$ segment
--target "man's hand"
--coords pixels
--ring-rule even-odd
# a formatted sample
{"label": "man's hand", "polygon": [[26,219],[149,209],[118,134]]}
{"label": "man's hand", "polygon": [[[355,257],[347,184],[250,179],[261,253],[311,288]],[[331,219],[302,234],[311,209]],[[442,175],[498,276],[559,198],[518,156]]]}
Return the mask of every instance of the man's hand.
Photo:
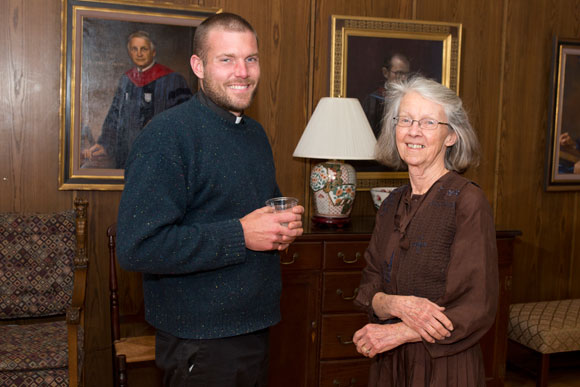
{"label": "man's hand", "polygon": [[570,136],[568,132],[565,132],[561,134],[559,138],[559,144],[563,147],[572,147],[575,145],[573,140],[571,136]]}
{"label": "man's hand", "polygon": [[[287,211],[275,213],[273,208],[266,206],[258,209],[248,214],[240,219],[244,234],[246,248],[257,251],[280,250],[284,250],[294,241],[296,237],[302,235],[303,231],[301,218],[304,208],[299,205]],[[287,222],[287,226],[280,225]]]}
{"label": "man's hand", "polygon": [[82,153],[84,158],[90,160],[92,160],[93,157],[104,156],[107,154],[105,149],[102,145],[98,144],[96,144],[89,148],[90,149],[85,149]]}

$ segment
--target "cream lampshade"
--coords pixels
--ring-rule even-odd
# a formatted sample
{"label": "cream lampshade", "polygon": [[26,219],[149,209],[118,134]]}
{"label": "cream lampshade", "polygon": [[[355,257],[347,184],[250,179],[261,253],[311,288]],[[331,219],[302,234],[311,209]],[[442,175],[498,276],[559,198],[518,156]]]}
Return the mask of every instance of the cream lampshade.
{"label": "cream lampshade", "polygon": [[337,160],[373,160],[376,139],[358,99],[354,98],[335,98],[325,97],[320,100],[305,129],[293,154],[294,157],[299,157],[317,159],[331,159],[313,166],[310,178],[310,186],[313,192],[315,211],[313,222],[327,224],[342,225],[350,221],[350,215],[356,192],[356,172],[352,166]]}

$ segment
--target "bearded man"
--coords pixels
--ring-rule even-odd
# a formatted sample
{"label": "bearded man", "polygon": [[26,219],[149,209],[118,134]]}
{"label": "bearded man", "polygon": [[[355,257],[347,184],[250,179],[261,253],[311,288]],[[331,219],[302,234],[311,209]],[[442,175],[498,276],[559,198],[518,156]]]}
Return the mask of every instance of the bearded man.
{"label": "bearded man", "polygon": [[188,101],[155,117],[134,143],[125,170],[125,184],[118,215],[118,259],[123,268],[143,273],[146,320],[156,328],[156,365],[164,371],[164,386],[266,387],[268,383],[269,328],[280,320],[281,279],[278,250],[283,250],[303,232],[301,218],[304,208],[298,205],[288,212],[276,213],[264,204],[267,199],[281,195],[275,176],[273,156],[267,135],[261,125],[243,113],[251,102],[260,78],[260,66],[256,33],[249,23],[238,15],[221,13],[207,19],[196,29],[191,67],[199,80],[201,89]]}

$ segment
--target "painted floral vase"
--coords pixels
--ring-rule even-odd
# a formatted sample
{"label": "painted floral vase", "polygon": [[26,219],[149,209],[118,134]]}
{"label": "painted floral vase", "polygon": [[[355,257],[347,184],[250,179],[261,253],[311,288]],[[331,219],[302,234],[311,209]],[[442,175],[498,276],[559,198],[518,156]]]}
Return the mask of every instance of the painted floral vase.
{"label": "painted floral vase", "polygon": [[356,174],[355,170],[351,165],[335,161],[327,161],[314,166],[311,173],[310,182],[310,186],[314,193],[315,216],[331,218],[348,218],[350,214],[355,197],[356,187]]}

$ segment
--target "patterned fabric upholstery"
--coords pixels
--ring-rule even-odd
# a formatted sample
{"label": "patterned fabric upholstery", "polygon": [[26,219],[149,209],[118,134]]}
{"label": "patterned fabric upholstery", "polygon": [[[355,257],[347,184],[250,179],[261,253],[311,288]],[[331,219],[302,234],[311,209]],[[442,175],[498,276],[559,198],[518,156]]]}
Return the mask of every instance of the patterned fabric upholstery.
{"label": "patterned fabric upholstery", "polygon": [[580,350],[580,299],[562,300],[514,304],[510,305],[510,314],[508,326],[508,338],[543,354],[547,354]]}
{"label": "patterned fabric upholstery", "polygon": [[15,373],[4,372],[0,371],[0,386],[7,386],[14,387],[12,386],[27,387],[65,387],[69,385],[68,380],[68,375],[66,367],[61,369],[32,371]]}
{"label": "patterned fabric upholstery", "polygon": [[73,282],[73,261],[76,249],[75,226],[75,214],[73,210],[54,214],[0,214],[0,318],[20,318],[64,314],[71,301]]}
{"label": "patterned fabric upholstery", "polygon": [[[68,371],[67,325],[65,321],[56,321],[54,322],[42,323],[31,325],[6,325],[0,326],[0,386],[69,386]],[[82,350],[84,339],[84,332],[81,328],[78,333],[78,345]],[[83,358],[83,350],[78,353],[78,363],[79,371],[82,370]]]}
{"label": "patterned fabric upholstery", "polygon": [[67,329],[65,321],[57,321],[55,322],[43,323],[31,325],[18,325],[2,326],[0,340],[0,371],[14,371],[26,369],[67,368]]}

